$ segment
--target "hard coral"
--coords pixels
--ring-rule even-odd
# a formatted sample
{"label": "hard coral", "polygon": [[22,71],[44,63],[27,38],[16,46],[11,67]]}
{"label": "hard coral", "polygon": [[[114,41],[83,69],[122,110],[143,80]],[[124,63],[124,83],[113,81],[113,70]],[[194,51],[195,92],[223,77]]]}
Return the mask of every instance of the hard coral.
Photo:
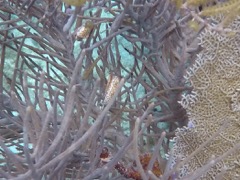
{"label": "hard coral", "polygon": [[[202,179],[215,179],[220,176],[224,179],[240,179],[240,165],[239,167],[240,155],[239,147],[240,141],[240,78],[240,33],[238,31],[240,27],[240,19],[239,17],[231,23],[230,28],[236,33],[226,34],[207,29],[200,37],[200,44],[204,49],[199,53],[195,63],[187,72],[185,79],[192,84],[194,91],[192,94],[184,95],[180,103],[187,110],[188,116],[194,126],[193,128],[180,129],[176,134],[173,156],[174,161],[189,159],[179,165],[179,169],[178,178],[185,177],[198,177]],[[200,172],[199,168],[206,167],[205,171]],[[231,151],[233,153],[226,153]]]}

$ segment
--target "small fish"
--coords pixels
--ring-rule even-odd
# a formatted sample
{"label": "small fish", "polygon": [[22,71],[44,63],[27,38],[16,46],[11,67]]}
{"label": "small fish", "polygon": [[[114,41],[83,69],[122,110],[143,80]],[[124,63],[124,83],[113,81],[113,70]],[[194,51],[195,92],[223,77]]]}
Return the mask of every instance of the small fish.
{"label": "small fish", "polygon": [[76,34],[75,38],[78,40],[84,39],[88,38],[94,26],[93,22],[91,21],[86,21],[86,23],[78,28],[76,32]]}
{"label": "small fish", "polygon": [[114,76],[110,74],[107,84],[105,92],[105,95],[103,103],[106,104],[107,104],[114,94],[117,89],[117,87],[120,81],[120,78],[118,76]]}

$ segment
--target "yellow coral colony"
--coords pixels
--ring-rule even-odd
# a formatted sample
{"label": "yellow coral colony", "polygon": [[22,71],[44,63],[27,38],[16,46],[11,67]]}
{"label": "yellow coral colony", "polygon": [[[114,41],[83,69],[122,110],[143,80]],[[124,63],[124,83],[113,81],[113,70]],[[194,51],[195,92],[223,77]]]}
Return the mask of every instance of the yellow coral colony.
{"label": "yellow coral colony", "polygon": [[61,0],[64,2],[68,4],[69,5],[76,6],[80,6],[86,2],[88,0]]}
{"label": "yellow coral colony", "polygon": [[[202,6],[203,8],[203,9],[200,14],[202,16],[215,16],[220,14],[224,15],[224,18],[223,18],[221,23],[223,27],[227,26],[230,23],[239,15],[240,15],[240,1],[238,0],[217,1],[215,0],[187,0],[187,6],[191,6],[195,7]],[[181,0],[176,0],[179,1]]]}
{"label": "yellow coral colony", "polygon": [[[229,25],[228,27],[238,32],[231,35],[220,33],[207,29],[201,35],[200,40],[200,44],[204,49],[199,53],[194,65],[187,71],[185,78],[187,82],[191,82],[194,90],[190,95],[184,95],[180,103],[187,111],[189,119],[193,122],[194,128],[179,129],[176,134],[173,157],[174,161],[186,159],[193,151],[200,150],[192,158],[179,168],[179,179],[184,176],[192,173],[206,164],[213,155],[217,158],[240,142],[240,35],[239,31],[240,27],[240,16]],[[240,150],[238,149],[233,153],[212,166],[202,173],[201,179],[216,179],[221,172],[221,178],[227,180],[240,179]],[[198,147],[205,142],[217,131],[221,128],[224,122],[227,122],[226,127],[202,149]]]}

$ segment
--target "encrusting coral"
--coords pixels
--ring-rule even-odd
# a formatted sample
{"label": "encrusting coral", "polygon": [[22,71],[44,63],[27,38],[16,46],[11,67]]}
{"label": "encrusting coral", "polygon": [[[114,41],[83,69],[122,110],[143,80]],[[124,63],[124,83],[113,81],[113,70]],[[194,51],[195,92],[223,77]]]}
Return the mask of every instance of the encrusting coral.
{"label": "encrusting coral", "polygon": [[[237,32],[232,34],[217,32],[208,28],[201,35],[199,39],[203,49],[198,55],[194,64],[187,72],[185,78],[188,83],[190,82],[194,90],[192,94],[184,95],[180,103],[187,111],[189,119],[193,126],[177,130],[175,141],[176,143],[173,152],[173,160],[179,171],[177,175],[178,178],[187,177],[192,175],[201,179],[215,179],[220,176],[223,179],[240,179],[240,153],[239,149],[240,139],[240,54],[240,33],[236,31],[240,30],[240,17],[237,17],[228,27]],[[202,172],[199,171],[202,167]]]}

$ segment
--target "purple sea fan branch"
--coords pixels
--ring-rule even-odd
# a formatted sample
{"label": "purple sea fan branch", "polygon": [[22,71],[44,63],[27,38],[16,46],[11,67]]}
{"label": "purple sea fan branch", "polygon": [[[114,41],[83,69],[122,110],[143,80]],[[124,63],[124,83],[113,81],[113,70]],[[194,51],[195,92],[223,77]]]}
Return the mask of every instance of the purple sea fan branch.
{"label": "purple sea fan branch", "polygon": [[95,122],[88,130],[85,134],[68,148],[63,152],[54,158],[49,162],[46,164],[41,168],[40,167],[40,171],[42,171],[56,163],[60,161],[61,161],[62,158],[71,154],[72,154],[72,152],[78,148],[85,142],[92,132],[96,130],[101,123],[101,121],[106,114],[110,108],[116,97],[120,91],[124,83],[124,79],[121,79],[121,80],[118,87],[119,87],[117,91],[114,94],[114,95],[106,106],[102,112],[97,118]]}
{"label": "purple sea fan branch", "polygon": [[29,142],[29,137],[27,136],[31,136],[33,135],[29,132],[30,130],[29,122],[31,117],[30,117],[32,112],[31,112],[33,109],[33,107],[29,106],[26,109],[26,114],[23,121],[23,134],[24,152],[28,166],[32,173],[32,176],[36,178],[36,180],[40,179],[39,178],[38,174],[35,167],[34,168],[33,159],[31,157],[29,149],[30,147],[29,148],[30,143]]}
{"label": "purple sea fan branch", "polygon": [[84,129],[86,129],[87,128],[88,120],[90,116],[90,112],[92,111],[93,103],[94,105],[94,100],[96,96],[97,88],[98,90],[100,80],[97,80],[95,84],[92,92],[89,99],[89,103],[87,107],[86,111],[83,118],[81,122],[81,125],[75,137],[75,141],[77,141],[77,139],[79,139],[84,133]]}
{"label": "purple sea fan branch", "polygon": [[37,164],[36,163],[36,167],[40,167],[44,162],[45,164],[46,159],[47,159],[52,155],[59,144],[61,140],[64,136],[64,133],[68,130],[69,126],[70,123],[72,119],[70,118],[72,113],[73,108],[75,99],[76,86],[73,86],[70,93],[69,94],[69,99],[67,100],[67,104],[64,116],[62,120],[62,122],[59,130],[51,145],[41,158],[39,160]]}
{"label": "purple sea fan branch", "polygon": [[[134,131],[132,131],[130,135],[125,139],[124,143],[112,159],[112,160],[102,167],[96,170],[91,174],[83,179],[86,180],[90,180],[99,176],[100,175],[102,175],[104,179],[104,177],[105,173],[110,172],[122,157],[126,151],[132,147],[133,143]],[[143,123],[144,119],[146,118],[153,108],[154,107],[154,103],[151,103],[146,110],[143,115],[139,118],[139,122],[142,123]],[[138,136],[139,136],[146,130],[147,126],[146,125],[138,132]]]}
{"label": "purple sea fan branch", "polygon": [[32,155],[36,160],[37,163],[38,161],[43,154],[44,154],[46,150],[44,148],[44,144],[47,144],[48,142],[48,137],[46,132],[47,132],[49,124],[51,120],[53,112],[54,111],[50,108],[48,112],[47,113],[46,117],[42,123],[42,125],[40,133],[38,137],[37,138],[37,142]]}
{"label": "purple sea fan branch", "polygon": [[138,142],[138,137],[137,139],[138,135],[139,127],[141,124],[140,125],[140,120],[138,117],[135,122],[135,126],[133,132],[134,132],[133,135],[133,143],[134,153],[135,151],[134,155],[138,171],[139,171],[141,176],[143,179],[147,179],[147,175],[145,173],[139,158]]}
{"label": "purple sea fan branch", "polygon": [[24,165],[23,167],[23,163],[25,160],[20,157],[12,152],[10,149],[10,148],[7,147],[1,137],[0,141],[0,145],[1,147],[4,151],[11,162],[14,163],[15,166],[17,171],[24,172],[25,170]]}

